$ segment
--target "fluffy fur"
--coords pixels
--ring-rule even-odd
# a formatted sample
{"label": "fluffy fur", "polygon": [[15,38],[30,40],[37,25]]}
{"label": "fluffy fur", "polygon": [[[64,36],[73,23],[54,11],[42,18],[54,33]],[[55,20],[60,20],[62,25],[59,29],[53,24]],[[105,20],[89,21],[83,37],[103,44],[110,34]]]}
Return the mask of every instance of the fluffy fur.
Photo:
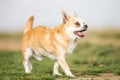
{"label": "fluffy fur", "polygon": [[23,63],[26,73],[30,73],[32,69],[32,65],[31,63],[32,57],[36,58],[38,60],[42,60],[43,56],[46,56],[54,60],[55,60],[55,62],[53,70],[53,74],[56,75],[63,75],[59,73],[58,70],[59,64],[64,71],[66,75],[71,77],[75,77],[71,72],[69,67],[65,60],[65,57],[69,54],[71,54],[75,47],[77,38],[82,37],[85,35],[81,32],[84,31],[88,28],[84,26],[85,24],[84,22],[75,16],[71,16],[67,15],[64,11],[62,11],[63,21],[63,23],[56,27],[51,29],[51,28],[44,26],[40,26],[33,28],[32,28],[34,17],[32,16],[29,18],[26,24],[26,26],[24,30],[23,41],[22,48],[23,60],[24,58]]}

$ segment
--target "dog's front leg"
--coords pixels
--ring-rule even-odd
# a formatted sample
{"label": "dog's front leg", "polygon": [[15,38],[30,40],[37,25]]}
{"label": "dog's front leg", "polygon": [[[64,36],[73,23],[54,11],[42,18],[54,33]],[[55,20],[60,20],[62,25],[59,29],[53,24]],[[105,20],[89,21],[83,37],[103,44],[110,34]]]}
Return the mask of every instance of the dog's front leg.
{"label": "dog's front leg", "polygon": [[58,57],[57,60],[60,65],[64,71],[67,76],[71,77],[75,77],[71,72],[69,67],[66,62],[64,57]]}
{"label": "dog's front leg", "polygon": [[59,65],[58,61],[55,61],[53,71],[53,75],[60,75],[61,76],[63,74],[59,73],[58,69]]}

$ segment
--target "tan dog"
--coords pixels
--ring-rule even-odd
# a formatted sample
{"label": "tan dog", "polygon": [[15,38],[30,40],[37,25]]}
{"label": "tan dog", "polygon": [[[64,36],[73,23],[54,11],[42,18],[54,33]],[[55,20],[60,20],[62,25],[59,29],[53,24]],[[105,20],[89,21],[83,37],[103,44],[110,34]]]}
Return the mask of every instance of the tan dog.
{"label": "tan dog", "polygon": [[58,70],[59,64],[64,71],[66,75],[71,77],[75,77],[71,72],[69,67],[65,60],[66,55],[67,55],[71,54],[75,47],[76,43],[76,39],[82,37],[84,37],[84,34],[82,32],[87,30],[87,25],[75,15],[76,16],[71,16],[67,15],[64,11],[62,11],[63,21],[63,23],[56,27],[51,29],[51,28],[43,26],[39,26],[35,28],[32,28],[34,18],[32,15],[29,19],[26,25],[24,32],[22,48],[22,52],[24,60],[23,62],[26,73],[30,73],[32,69],[31,61],[32,57],[36,58],[38,60],[42,60],[43,56],[46,56],[54,60],[55,60],[55,62],[53,70],[53,74],[56,75],[63,75],[59,73]]}

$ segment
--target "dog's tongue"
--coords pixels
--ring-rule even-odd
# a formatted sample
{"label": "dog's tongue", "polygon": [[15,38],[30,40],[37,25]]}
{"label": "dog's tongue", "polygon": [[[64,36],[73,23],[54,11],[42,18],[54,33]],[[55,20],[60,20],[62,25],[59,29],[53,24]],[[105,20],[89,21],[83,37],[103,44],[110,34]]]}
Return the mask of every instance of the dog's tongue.
{"label": "dog's tongue", "polygon": [[85,36],[83,33],[78,31],[77,34],[78,36],[83,37]]}

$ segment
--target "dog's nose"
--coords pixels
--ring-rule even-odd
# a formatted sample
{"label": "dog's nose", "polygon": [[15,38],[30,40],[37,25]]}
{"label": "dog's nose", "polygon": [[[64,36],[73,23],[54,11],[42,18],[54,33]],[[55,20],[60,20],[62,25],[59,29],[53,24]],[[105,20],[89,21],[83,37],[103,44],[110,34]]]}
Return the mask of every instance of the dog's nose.
{"label": "dog's nose", "polygon": [[88,25],[84,25],[85,28],[88,28]]}

